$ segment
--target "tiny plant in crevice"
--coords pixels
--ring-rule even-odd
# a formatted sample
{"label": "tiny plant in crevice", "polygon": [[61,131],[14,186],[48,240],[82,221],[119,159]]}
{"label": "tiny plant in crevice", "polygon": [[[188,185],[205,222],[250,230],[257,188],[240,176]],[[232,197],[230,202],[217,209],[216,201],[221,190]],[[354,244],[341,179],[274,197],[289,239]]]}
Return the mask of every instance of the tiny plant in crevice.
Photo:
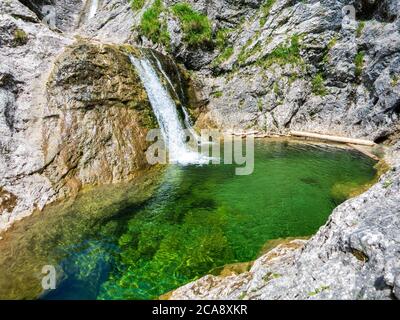
{"label": "tiny plant in crevice", "polygon": [[324,51],[323,59],[321,60],[325,63],[328,63],[329,61],[329,53],[332,48],[336,45],[337,41],[336,35],[328,42],[326,47]]}
{"label": "tiny plant in crevice", "polygon": [[257,101],[257,106],[259,111],[262,112],[263,110],[263,103],[261,99],[259,98]]}
{"label": "tiny plant in crevice", "polygon": [[330,286],[322,286],[320,287],[315,289],[315,291],[309,293],[308,295],[311,297],[316,295],[326,290],[329,290],[330,288]]}
{"label": "tiny plant in crevice", "polygon": [[399,82],[400,78],[400,76],[398,75],[394,75],[393,77],[392,75],[391,81],[391,85],[392,87],[396,87]]}
{"label": "tiny plant in crevice", "polygon": [[276,0],[266,0],[262,6],[261,7],[261,13],[262,15],[260,19],[260,25],[262,28],[265,24],[267,20],[267,18],[272,7],[275,4]]}
{"label": "tiny plant in crevice", "polygon": [[143,8],[145,1],[146,0],[131,0],[130,2],[131,8],[133,11],[137,11]]}
{"label": "tiny plant in crevice", "polygon": [[218,98],[222,97],[223,93],[222,91],[217,91],[212,93],[213,97]]}
{"label": "tiny plant in crevice", "polygon": [[187,3],[178,3],[173,5],[171,9],[173,14],[178,17],[181,23],[184,34],[184,40],[189,46],[194,47],[202,47],[200,46],[209,47],[212,45],[212,31],[211,24],[207,16],[201,13],[196,11]]}
{"label": "tiny plant in crevice", "polygon": [[28,37],[25,31],[17,28],[14,32],[14,41],[16,45],[23,45],[27,43],[28,41]]}
{"label": "tiny plant in crevice", "polygon": [[217,66],[222,63],[229,59],[232,55],[234,51],[233,47],[229,46],[230,47],[226,47],[225,50],[222,51],[218,57],[214,60],[212,64],[214,67]]}
{"label": "tiny plant in crevice", "polygon": [[357,77],[361,76],[363,68],[364,62],[364,57],[365,55],[363,51],[359,51],[356,55],[354,59],[355,69],[355,76]]}
{"label": "tiny plant in crevice", "polygon": [[358,24],[356,31],[356,37],[359,38],[362,34],[363,30],[365,26],[365,22],[364,21],[360,21]]}
{"label": "tiny plant in crevice", "polygon": [[226,28],[222,28],[217,31],[215,38],[215,42],[216,46],[219,50],[223,50],[228,44],[229,46],[228,36],[231,31],[231,29]]}
{"label": "tiny plant in crevice", "polygon": [[322,73],[319,73],[313,78],[312,83],[312,90],[313,94],[321,96],[325,96],[327,94],[326,89],[324,83],[324,79]]}
{"label": "tiny plant in crevice", "polygon": [[155,43],[160,43],[168,47],[170,42],[170,36],[167,30],[166,22],[160,19],[160,15],[164,10],[163,3],[159,0],[155,0],[151,7],[144,12],[141,20],[139,29],[140,33]]}

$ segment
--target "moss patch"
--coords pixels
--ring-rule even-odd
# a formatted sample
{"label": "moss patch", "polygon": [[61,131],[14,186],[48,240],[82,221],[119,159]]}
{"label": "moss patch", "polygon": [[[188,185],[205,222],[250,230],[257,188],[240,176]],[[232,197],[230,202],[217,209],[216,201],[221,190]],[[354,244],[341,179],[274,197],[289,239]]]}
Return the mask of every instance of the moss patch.
{"label": "moss patch", "polygon": [[364,57],[365,55],[363,51],[359,51],[356,55],[354,60],[355,68],[355,75],[356,77],[360,77],[361,76],[364,64]]}
{"label": "moss patch", "polygon": [[365,28],[365,23],[364,21],[360,21],[358,24],[356,31],[356,36],[357,38],[361,36],[364,28]]}
{"label": "moss patch", "polygon": [[321,96],[325,96],[327,93],[327,91],[324,84],[324,79],[322,73],[319,73],[313,78],[312,83],[312,90],[313,94]]}
{"label": "moss patch", "polygon": [[25,45],[28,41],[28,37],[25,31],[21,29],[17,28],[14,32],[14,42],[16,46],[18,46]]}
{"label": "moss patch", "polygon": [[222,51],[220,55],[213,61],[212,65],[215,67],[219,65],[229,59],[232,55],[234,51],[233,47],[227,47],[226,49]]}

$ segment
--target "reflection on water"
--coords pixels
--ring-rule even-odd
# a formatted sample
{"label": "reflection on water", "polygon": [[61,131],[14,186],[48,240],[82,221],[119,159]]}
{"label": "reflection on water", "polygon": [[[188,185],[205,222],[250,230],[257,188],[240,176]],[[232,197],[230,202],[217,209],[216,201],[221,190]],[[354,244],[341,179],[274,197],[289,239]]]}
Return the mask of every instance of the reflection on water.
{"label": "reflection on water", "polygon": [[278,238],[312,235],[326,221],[327,217],[336,204],[345,198],[337,198],[338,190],[343,191],[342,185],[357,187],[373,179],[375,173],[372,162],[356,153],[338,149],[283,142],[256,142],[254,174],[247,176],[235,176],[235,165],[171,166],[161,173],[156,172],[144,179],[126,185],[101,187],[80,195],[77,201],[51,206],[42,213],[26,219],[19,224],[0,241],[0,297],[23,298],[34,298],[40,294],[41,269],[43,265],[54,264],[57,268],[58,280],[57,289],[41,295],[46,299],[144,299],[153,298],[197,278],[222,265],[236,262],[249,261],[255,258],[266,241]]}

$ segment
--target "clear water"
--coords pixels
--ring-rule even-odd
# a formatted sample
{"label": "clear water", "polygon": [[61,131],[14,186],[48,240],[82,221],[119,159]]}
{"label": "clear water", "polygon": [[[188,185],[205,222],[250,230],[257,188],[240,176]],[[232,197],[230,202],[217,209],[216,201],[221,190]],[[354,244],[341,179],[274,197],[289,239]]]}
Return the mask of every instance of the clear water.
{"label": "clear water", "polygon": [[326,221],[333,208],[344,199],[339,196],[341,191],[361,186],[374,178],[373,162],[357,153],[346,150],[287,142],[267,142],[257,141],[255,151],[255,168],[253,174],[246,176],[235,176],[235,165],[170,166],[164,171],[155,173],[158,178],[121,187],[112,186],[100,188],[81,196],[74,203],[55,206],[40,214],[23,221],[0,242],[0,297],[27,298],[40,293],[41,268],[45,264],[52,264],[57,267],[59,278],[57,289],[42,295],[42,299],[149,299],[154,298],[208,273],[213,269],[230,263],[250,261],[256,258],[264,244],[269,240],[278,238],[308,236],[314,234]]}

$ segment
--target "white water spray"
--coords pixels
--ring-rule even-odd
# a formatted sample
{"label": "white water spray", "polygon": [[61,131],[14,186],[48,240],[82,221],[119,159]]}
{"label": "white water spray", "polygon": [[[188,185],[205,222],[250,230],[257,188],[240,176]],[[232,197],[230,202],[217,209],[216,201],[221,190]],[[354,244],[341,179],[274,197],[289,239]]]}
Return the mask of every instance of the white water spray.
{"label": "white water spray", "polygon": [[175,104],[168,92],[161,82],[155,70],[147,58],[141,58],[141,59],[130,56],[130,60],[135,67],[147,92],[148,96],[162,133],[164,141],[165,141],[169,152],[169,161],[173,163],[188,164],[194,164],[207,163],[211,159],[197,152],[190,150],[185,142],[186,138],[186,133],[179,119]]}
{"label": "white water spray", "polygon": [[[184,108],[182,108],[182,109],[184,116],[184,122],[192,137],[191,138],[197,141],[196,142],[196,143],[200,143],[201,139],[200,137],[195,131],[192,126],[192,125],[188,111]],[[179,95],[176,90],[172,82],[169,77],[164,70],[161,63],[154,53],[150,51],[152,56],[157,63],[157,66],[160,71],[169,84],[175,94],[178,99]],[[175,64],[175,68],[176,68],[179,81],[181,81],[181,79],[178,71],[176,66]],[[181,91],[182,97],[184,94],[182,88],[181,87]]]}

